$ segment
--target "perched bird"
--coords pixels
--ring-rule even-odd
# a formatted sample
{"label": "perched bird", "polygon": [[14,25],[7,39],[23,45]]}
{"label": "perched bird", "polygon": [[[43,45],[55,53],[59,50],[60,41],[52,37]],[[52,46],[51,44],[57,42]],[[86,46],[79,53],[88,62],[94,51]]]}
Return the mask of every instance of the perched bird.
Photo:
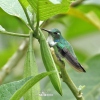
{"label": "perched bird", "polygon": [[50,47],[53,47],[56,55],[59,60],[62,61],[62,58],[64,58],[71,64],[73,68],[80,72],[87,72],[85,70],[78,61],[78,59],[77,59],[73,49],[69,42],[62,37],[61,32],[57,29],[53,28],[55,29],[48,30],[44,29],[41,29],[47,32],[48,32],[48,36],[47,41]]}

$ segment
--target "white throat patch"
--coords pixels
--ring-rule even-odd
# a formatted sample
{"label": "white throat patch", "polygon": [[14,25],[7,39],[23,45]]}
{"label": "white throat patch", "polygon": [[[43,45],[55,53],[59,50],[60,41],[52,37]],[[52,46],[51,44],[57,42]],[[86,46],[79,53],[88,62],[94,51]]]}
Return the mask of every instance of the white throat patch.
{"label": "white throat patch", "polygon": [[57,42],[54,42],[53,38],[50,34],[47,39],[48,44],[51,46],[53,46],[57,44]]}

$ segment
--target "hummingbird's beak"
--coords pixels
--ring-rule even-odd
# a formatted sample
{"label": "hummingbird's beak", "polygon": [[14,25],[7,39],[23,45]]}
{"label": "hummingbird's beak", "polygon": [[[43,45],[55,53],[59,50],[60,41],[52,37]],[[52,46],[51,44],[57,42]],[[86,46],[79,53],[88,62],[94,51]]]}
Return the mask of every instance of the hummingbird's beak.
{"label": "hummingbird's beak", "polygon": [[51,33],[51,31],[45,29],[41,29],[49,33]]}

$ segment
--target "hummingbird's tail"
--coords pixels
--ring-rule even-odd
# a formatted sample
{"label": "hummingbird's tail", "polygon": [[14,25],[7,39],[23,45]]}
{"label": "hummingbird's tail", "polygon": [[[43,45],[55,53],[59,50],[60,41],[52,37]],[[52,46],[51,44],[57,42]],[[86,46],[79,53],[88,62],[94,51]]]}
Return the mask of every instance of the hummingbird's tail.
{"label": "hummingbird's tail", "polygon": [[[87,72],[85,70],[79,62],[78,65],[74,64],[73,64],[69,62],[76,71],[81,72]],[[67,59],[67,61],[68,61],[68,60]]]}
{"label": "hummingbird's tail", "polygon": [[85,70],[74,56],[65,48],[61,49],[58,47],[59,50],[62,56],[66,58],[68,62],[72,65],[73,68],[80,72],[87,72]]}
{"label": "hummingbird's tail", "polygon": [[73,68],[79,72],[86,72],[84,68],[82,66],[77,60],[75,61],[73,61],[73,59],[70,59],[67,54],[65,57],[70,64],[71,64]]}

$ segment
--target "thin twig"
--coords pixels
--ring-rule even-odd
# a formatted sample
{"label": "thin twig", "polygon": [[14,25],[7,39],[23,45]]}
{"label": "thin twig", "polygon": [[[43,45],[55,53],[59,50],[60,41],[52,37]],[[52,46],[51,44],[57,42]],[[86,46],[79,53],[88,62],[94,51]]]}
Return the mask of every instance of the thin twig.
{"label": "thin twig", "polygon": [[28,22],[32,30],[34,31],[34,27],[32,25],[31,21],[27,12],[27,9],[26,9],[21,1],[22,0],[19,0],[20,3],[23,9],[26,16]]}
{"label": "thin twig", "polygon": [[[19,1],[24,11],[25,14],[28,22],[28,21],[29,25],[31,28],[33,32],[33,35],[36,39],[39,39],[39,34],[38,34],[38,30],[37,30],[39,26],[39,16],[37,15],[36,17],[37,17],[37,26],[36,26],[36,31],[35,31],[35,29],[34,29],[34,23],[32,24],[31,20],[30,19],[27,10],[22,3],[21,0],[18,1]],[[33,21],[34,22],[34,21]],[[37,32],[36,31],[37,31]]]}
{"label": "thin twig", "polygon": [[3,34],[14,36],[25,37],[29,37],[29,34],[25,34],[15,33],[11,32],[3,31],[0,30],[0,33]]}
{"label": "thin twig", "polygon": [[18,49],[14,54],[2,68],[0,72],[0,85],[2,82],[5,78],[11,71],[18,63],[20,60],[24,55],[28,46],[28,40],[27,39],[23,41],[21,45],[20,45]]}
{"label": "thin twig", "polygon": [[71,4],[71,7],[75,7],[79,5],[84,1],[86,0],[78,0],[74,2]]}

